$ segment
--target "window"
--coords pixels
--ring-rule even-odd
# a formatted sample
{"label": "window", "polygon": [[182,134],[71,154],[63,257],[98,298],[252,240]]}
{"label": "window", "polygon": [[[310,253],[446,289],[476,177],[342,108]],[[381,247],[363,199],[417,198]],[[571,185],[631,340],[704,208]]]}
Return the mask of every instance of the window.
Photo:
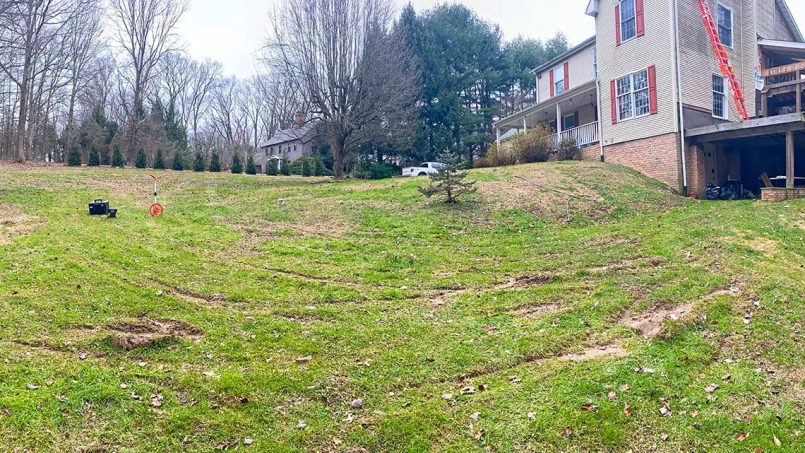
{"label": "window", "polygon": [[718,30],[719,38],[724,45],[731,48],[733,47],[733,17],[731,9],[721,4],[717,4],[717,8]]}
{"label": "window", "polygon": [[616,81],[617,109],[618,121],[649,115],[651,110],[650,105],[650,100],[648,70],[643,70],[621,78]]}
{"label": "window", "polygon": [[558,95],[562,94],[565,90],[565,76],[564,65],[561,65],[553,69],[554,77],[554,95]]}
{"label": "window", "polygon": [[572,129],[578,127],[577,115],[578,114],[575,113],[564,116],[563,121],[563,130],[567,130]]}
{"label": "window", "polygon": [[620,26],[620,41],[624,42],[635,37],[637,34],[637,17],[636,13],[635,0],[620,0],[619,4],[620,16],[619,20]]}
{"label": "window", "polygon": [[727,104],[725,78],[719,75],[713,75],[712,78],[713,102],[713,116],[718,118],[727,119]]}

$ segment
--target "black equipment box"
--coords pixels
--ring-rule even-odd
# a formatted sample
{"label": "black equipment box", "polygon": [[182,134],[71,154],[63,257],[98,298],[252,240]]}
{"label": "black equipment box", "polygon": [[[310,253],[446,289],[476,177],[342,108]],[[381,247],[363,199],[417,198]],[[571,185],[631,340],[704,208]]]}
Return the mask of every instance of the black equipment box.
{"label": "black equipment box", "polygon": [[110,202],[98,199],[93,202],[89,203],[89,215],[109,215],[109,203]]}

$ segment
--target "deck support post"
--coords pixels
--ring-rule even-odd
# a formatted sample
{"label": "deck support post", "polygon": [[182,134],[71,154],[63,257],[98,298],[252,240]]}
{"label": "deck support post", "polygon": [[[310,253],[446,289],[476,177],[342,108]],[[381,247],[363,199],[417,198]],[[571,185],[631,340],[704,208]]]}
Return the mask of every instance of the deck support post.
{"label": "deck support post", "polygon": [[794,160],[795,148],[794,139],[794,135],[793,131],[786,131],[786,188],[795,188]]}

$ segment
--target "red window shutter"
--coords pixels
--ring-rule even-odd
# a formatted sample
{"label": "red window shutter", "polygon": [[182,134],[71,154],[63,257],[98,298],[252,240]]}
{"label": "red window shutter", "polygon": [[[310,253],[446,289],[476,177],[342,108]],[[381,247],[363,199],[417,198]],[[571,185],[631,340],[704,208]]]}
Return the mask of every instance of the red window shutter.
{"label": "red window shutter", "polygon": [[636,29],[636,36],[644,36],[645,32],[644,11],[644,0],[635,0]]}
{"label": "red window shutter", "polygon": [[649,88],[650,104],[650,113],[653,115],[658,113],[657,91],[656,80],[656,67],[652,65],[648,69]]}
{"label": "red window shutter", "polygon": [[564,65],[564,90],[566,91],[570,89],[569,74],[569,62],[565,62]]}
{"label": "red window shutter", "polygon": [[612,124],[617,124],[618,120],[616,88],[616,81],[612,79],[610,89],[611,87],[611,110]]}
{"label": "red window shutter", "polygon": [[554,95],[554,84],[555,86],[554,77],[554,71],[552,68],[550,71],[550,97],[553,97]]}
{"label": "red window shutter", "polygon": [[616,43],[619,47],[621,44],[621,26],[620,7],[618,3],[615,7],[615,25],[616,39]]}

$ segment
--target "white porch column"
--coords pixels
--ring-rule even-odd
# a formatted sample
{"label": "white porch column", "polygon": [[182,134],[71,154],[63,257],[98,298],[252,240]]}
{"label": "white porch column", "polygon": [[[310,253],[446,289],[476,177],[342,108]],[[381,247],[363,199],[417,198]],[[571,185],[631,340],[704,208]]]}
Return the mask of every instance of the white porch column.
{"label": "white porch column", "polygon": [[562,122],[562,111],[561,106],[559,102],[557,102],[556,107],[556,115],[557,129],[557,133],[559,136],[562,132],[563,125]]}
{"label": "white porch column", "polygon": [[500,128],[495,128],[496,132],[496,141],[498,149],[500,148],[501,142],[501,133]]}
{"label": "white porch column", "polygon": [[786,131],[786,188],[795,188],[795,150],[794,135],[792,131]]}
{"label": "white porch column", "polygon": [[527,133],[528,130],[527,125],[527,116],[524,116],[523,121],[523,133]]}

